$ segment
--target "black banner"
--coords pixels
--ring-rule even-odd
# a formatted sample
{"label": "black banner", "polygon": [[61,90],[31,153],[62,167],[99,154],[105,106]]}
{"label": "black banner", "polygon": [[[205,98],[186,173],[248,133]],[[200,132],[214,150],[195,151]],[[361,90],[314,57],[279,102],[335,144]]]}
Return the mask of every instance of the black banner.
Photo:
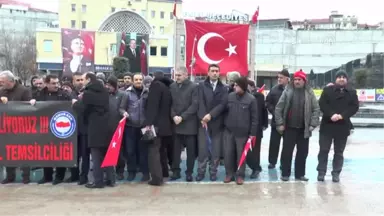
{"label": "black banner", "polygon": [[0,165],[12,167],[20,167],[24,166],[35,167],[72,167],[77,165],[77,131],[76,116],[71,107],[71,102],[62,102],[52,101],[50,102],[36,102],[35,106],[30,105],[29,102],[8,102],[8,104],[0,104]]}

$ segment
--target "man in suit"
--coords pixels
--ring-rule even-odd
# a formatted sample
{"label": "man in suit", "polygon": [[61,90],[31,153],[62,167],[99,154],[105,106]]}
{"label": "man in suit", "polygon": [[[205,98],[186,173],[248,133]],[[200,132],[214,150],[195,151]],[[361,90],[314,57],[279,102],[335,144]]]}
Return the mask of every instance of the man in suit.
{"label": "man in suit", "polygon": [[126,49],[125,50],[124,56],[128,58],[129,60],[130,68],[130,72],[135,72],[133,73],[140,72],[141,72],[140,54],[140,50],[137,48],[136,41],[135,39],[131,39],[129,45],[130,46]]}

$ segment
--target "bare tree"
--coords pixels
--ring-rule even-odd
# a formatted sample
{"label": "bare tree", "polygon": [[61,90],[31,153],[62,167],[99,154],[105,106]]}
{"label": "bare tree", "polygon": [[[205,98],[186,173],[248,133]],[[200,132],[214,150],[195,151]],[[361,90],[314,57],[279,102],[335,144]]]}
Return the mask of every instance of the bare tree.
{"label": "bare tree", "polygon": [[0,29],[0,68],[4,70],[10,70],[17,76],[25,83],[31,76],[37,73],[36,60],[36,41],[34,33],[28,30],[22,33],[22,34],[14,32],[11,30]]}

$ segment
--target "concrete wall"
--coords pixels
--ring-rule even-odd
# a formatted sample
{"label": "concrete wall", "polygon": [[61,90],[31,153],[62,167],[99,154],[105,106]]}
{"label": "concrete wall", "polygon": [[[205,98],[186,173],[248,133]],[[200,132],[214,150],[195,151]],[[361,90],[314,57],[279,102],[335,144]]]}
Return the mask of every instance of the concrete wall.
{"label": "concrete wall", "polygon": [[367,54],[374,52],[384,52],[384,30],[321,30],[311,31],[277,30],[270,30],[262,29],[257,32],[256,57],[256,64],[257,68],[281,68],[286,67],[291,71],[295,71],[301,69],[309,73],[311,69],[316,73],[323,73],[347,63],[348,62],[360,58],[365,58]]}

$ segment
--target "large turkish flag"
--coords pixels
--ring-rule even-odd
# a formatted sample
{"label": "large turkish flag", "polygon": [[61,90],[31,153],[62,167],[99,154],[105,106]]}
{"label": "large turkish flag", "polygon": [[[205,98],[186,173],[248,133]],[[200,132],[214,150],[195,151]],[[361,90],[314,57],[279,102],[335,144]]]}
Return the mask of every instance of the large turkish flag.
{"label": "large turkish flag", "polygon": [[248,65],[247,59],[249,24],[237,24],[219,23],[185,20],[186,32],[186,64],[190,74],[192,72],[190,66],[193,55],[196,60],[193,69],[193,75],[206,75],[209,64],[218,64],[222,75],[226,75],[228,72],[237,71],[244,76],[248,76]]}

